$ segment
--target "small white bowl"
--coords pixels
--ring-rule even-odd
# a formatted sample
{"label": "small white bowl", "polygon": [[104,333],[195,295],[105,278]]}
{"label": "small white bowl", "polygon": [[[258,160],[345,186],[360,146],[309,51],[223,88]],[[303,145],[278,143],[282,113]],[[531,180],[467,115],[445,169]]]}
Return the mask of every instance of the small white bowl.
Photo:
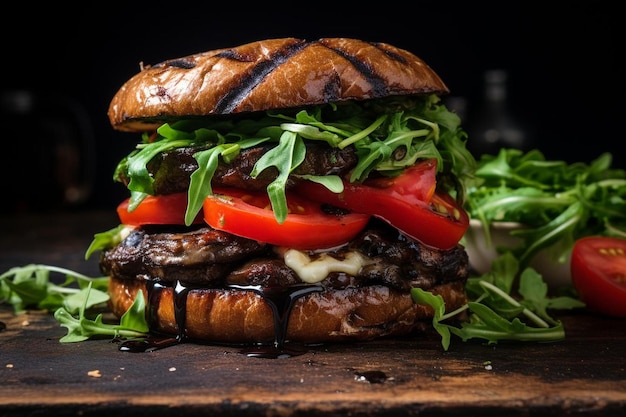
{"label": "small white bowl", "polygon": [[[501,247],[512,249],[521,243],[520,239],[509,234],[513,230],[524,228],[522,224],[515,222],[491,222],[490,227],[491,245],[487,244],[482,222],[472,218],[470,225],[462,241],[466,248],[469,258],[470,265],[478,274],[483,274],[491,270],[492,262],[498,255],[496,248]],[[548,286],[553,289],[572,285],[570,267],[570,255],[564,262],[560,262],[550,255],[551,246],[538,253],[529,264],[541,275]]]}

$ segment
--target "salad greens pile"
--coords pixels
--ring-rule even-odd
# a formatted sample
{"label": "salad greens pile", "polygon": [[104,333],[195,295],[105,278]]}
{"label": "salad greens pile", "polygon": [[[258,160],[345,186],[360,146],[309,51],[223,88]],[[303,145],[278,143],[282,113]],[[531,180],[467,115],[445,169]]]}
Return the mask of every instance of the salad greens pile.
{"label": "salad greens pile", "polygon": [[[304,140],[324,142],[334,148],[356,147],[358,161],[349,181],[363,181],[373,171],[392,176],[401,172],[403,168],[413,165],[419,159],[437,159],[438,186],[461,200],[464,198],[463,179],[473,172],[476,161],[465,146],[466,132],[461,128],[459,115],[449,111],[436,95],[414,97],[395,97],[371,100],[361,103],[351,101],[310,107],[300,110],[294,115],[267,111],[259,118],[216,120],[199,119],[185,120],[163,125],[157,129],[156,136],[145,133],[141,144],[119,163],[113,179],[121,182],[127,177],[131,197],[128,210],[133,211],[147,195],[153,195],[155,178],[149,174],[148,165],[157,154],[180,148],[195,148],[194,158],[198,161],[198,168],[191,176],[185,220],[189,226],[201,209],[204,199],[212,194],[211,181],[220,160],[229,161],[236,157],[241,150],[267,142],[277,144],[257,161],[251,173],[253,178],[272,166],[278,173],[277,177],[267,188],[273,211],[279,223],[284,222],[287,212],[285,190],[287,179],[304,160],[306,151]],[[344,184],[337,175],[305,177],[325,186],[333,192],[341,192]]]}
{"label": "salad greens pile", "polygon": [[466,181],[466,208],[471,218],[480,220],[484,229],[488,247],[490,243],[489,226],[491,222],[506,221],[522,223],[526,228],[513,230],[510,234],[523,240],[517,248],[510,248],[524,267],[540,251],[550,247],[550,255],[557,261],[564,261],[571,250],[575,241],[583,236],[598,235],[626,237],[626,170],[611,167],[612,155],[608,153],[603,154],[589,164],[580,162],[569,164],[563,161],[546,160],[541,151],[533,150],[525,153],[519,150],[502,148],[496,156],[487,154],[481,156],[473,179]]}

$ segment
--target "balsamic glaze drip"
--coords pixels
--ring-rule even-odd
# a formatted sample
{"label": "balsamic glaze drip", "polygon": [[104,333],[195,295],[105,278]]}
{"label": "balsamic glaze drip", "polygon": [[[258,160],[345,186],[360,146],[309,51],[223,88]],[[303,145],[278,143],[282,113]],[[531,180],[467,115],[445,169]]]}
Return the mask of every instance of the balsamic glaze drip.
{"label": "balsamic glaze drip", "polygon": [[273,345],[261,345],[245,348],[240,351],[241,353],[251,357],[272,358],[286,358],[303,354],[306,350],[291,348],[285,346],[289,317],[294,304],[297,299],[305,295],[315,292],[321,292],[323,288],[319,285],[302,284],[286,287],[278,287],[244,286],[232,285],[228,288],[253,291],[262,296],[272,309],[274,322],[275,338]]}
{"label": "balsamic glaze drip", "polygon": [[147,336],[149,337],[138,339],[129,339],[120,344],[119,349],[120,351],[137,353],[144,352],[150,352],[175,345],[179,343],[178,338],[173,337],[169,337]]}
{"label": "balsamic glaze drip", "polygon": [[368,382],[373,384],[376,383],[384,383],[388,378],[384,372],[375,370],[373,371],[355,372],[356,377],[354,378],[358,381]]}
{"label": "balsamic glaze drip", "polygon": [[189,289],[181,284],[180,281],[176,281],[176,285],[174,287],[174,308],[175,318],[179,332],[176,338],[178,341],[182,341],[186,340],[187,336],[184,330],[186,327],[186,314],[187,296]]}
{"label": "balsamic glaze drip", "polygon": [[[323,291],[323,286],[314,284],[303,284],[286,287],[273,287],[229,285],[229,289],[239,291],[252,291],[262,296],[272,309],[274,323],[275,337],[273,344],[248,346],[241,349],[240,353],[253,357],[277,359],[296,356],[306,353],[306,349],[296,346],[290,342],[288,347],[286,339],[289,317],[294,304],[297,299],[310,293]],[[139,339],[130,339],[120,343],[119,350],[127,352],[149,352],[187,341],[188,338],[185,331],[186,309],[187,298],[190,288],[177,281],[173,287],[174,295],[174,310],[178,333],[175,337],[158,336],[154,335]],[[157,318],[156,309],[159,304],[162,291],[165,287],[163,284],[152,282],[147,285],[148,296],[147,294],[148,304],[147,320],[151,328],[155,328]]]}

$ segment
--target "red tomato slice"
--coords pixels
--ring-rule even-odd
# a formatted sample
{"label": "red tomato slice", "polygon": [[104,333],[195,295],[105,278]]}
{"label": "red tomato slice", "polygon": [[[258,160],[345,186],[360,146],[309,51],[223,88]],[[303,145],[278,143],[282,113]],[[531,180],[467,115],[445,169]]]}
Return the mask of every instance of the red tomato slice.
{"label": "red tomato slice", "polygon": [[204,220],[213,228],[226,231],[232,234],[276,245],[299,249],[324,249],[344,244],[356,236],[367,225],[370,215],[353,213],[340,215],[328,214],[321,210],[320,204],[295,195],[287,194],[289,212],[284,223],[280,224],[276,221],[266,192],[256,193],[233,189],[213,188],[213,195],[206,198],[204,202]]}
{"label": "red tomato slice", "polygon": [[378,189],[383,194],[387,194],[392,198],[401,200],[409,203],[428,202],[432,199],[436,188],[436,175],[437,163],[435,159],[430,159],[408,168],[399,176],[391,178],[385,177],[374,179],[366,180],[366,185]]}
{"label": "red tomato slice", "polygon": [[572,281],[582,301],[584,301],[588,309],[611,316],[626,317],[626,240],[612,237],[592,236],[582,238],[576,241],[572,250],[571,265]]}
{"label": "red tomato slice", "polygon": [[436,184],[435,180],[436,162],[431,159],[408,169],[398,177],[387,179],[366,180],[363,184],[344,182],[344,192],[336,194],[319,184],[307,181],[298,185],[295,190],[311,199],[349,209],[355,212],[368,214],[382,219],[409,236],[425,244],[441,249],[449,249],[455,246],[463,236],[469,225],[469,216],[453,198],[435,193]]}
{"label": "red tomato slice", "polygon": [[[168,195],[152,196],[147,196],[132,212],[128,212],[129,198],[118,205],[117,210],[118,216],[122,224],[136,226],[147,224],[185,224],[184,218],[187,205],[187,192],[182,192]],[[194,223],[203,223],[202,216],[200,213],[195,219]]]}

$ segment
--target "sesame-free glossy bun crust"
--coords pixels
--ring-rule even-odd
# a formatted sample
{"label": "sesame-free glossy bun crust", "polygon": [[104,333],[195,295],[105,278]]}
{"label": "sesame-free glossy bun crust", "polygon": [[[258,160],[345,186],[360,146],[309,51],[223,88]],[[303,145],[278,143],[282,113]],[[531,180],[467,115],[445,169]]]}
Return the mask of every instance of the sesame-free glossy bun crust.
{"label": "sesame-free glossy bun crust", "polygon": [[282,108],[288,108],[348,100],[362,100],[396,95],[439,94],[447,93],[448,89],[441,79],[423,60],[411,53],[388,44],[345,38],[324,38],[314,41],[291,38],[258,41],[231,48],[214,50],[171,60],[145,67],[122,86],[110,103],[108,114],[112,126],[119,131],[151,131],[164,122],[187,117],[234,114]]}
{"label": "sesame-free glossy bun crust", "polygon": [[[287,340],[308,343],[315,343],[339,341],[362,341],[391,336],[403,336],[423,330],[433,316],[432,307],[415,303],[408,292],[401,292],[379,285],[341,290],[328,289],[320,293],[312,293],[297,299],[290,314],[286,336]],[[112,312],[119,317],[130,308],[139,290],[152,302],[146,307],[153,315],[149,320],[154,328],[150,330],[177,336],[183,334],[193,340],[235,344],[272,342],[275,336],[273,314],[270,306],[260,295],[251,291],[215,289],[194,289],[188,293],[186,301],[185,330],[178,329],[174,306],[174,293],[171,287],[160,289],[157,297],[147,297],[146,280],[124,280],[111,278],[109,283],[110,305]],[[457,309],[467,302],[463,282],[454,282],[441,285],[430,290],[435,294],[440,294],[444,299],[447,311]]]}

